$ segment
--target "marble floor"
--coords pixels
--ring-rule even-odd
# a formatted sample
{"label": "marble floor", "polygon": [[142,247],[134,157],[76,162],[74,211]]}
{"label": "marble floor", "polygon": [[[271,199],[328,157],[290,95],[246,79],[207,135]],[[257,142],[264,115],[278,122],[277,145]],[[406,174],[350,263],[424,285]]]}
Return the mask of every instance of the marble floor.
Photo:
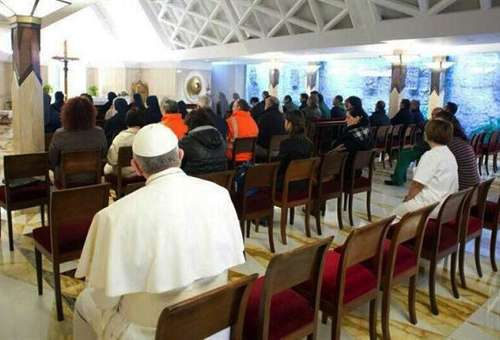
{"label": "marble floor", "polygon": [[[468,289],[459,288],[461,299],[456,299],[452,296],[448,270],[443,263],[439,265],[437,291],[440,313],[437,317],[430,314],[427,290],[427,270],[424,262],[418,283],[417,298],[418,325],[409,324],[407,313],[407,286],[394,288],[391,309],[391,331],[394,339],[472,339],[500,339],[500,274],[492,272],[488,257],[489,235],[485,231],[481,248],[483,276],[480,280],[476,273],[472,253],[466,255],[466,272]],[[62,281],[65,313],[65,322],[56,322],[51,267],[48,262],[44,262],[44,296],[37,296],[33,246],[30,234],[32,229],[40,226],[40,218],[37,210],[26,210],[14,215],[15,251],[9,253],[7,240],[5,215],[2,211],[2,235],[0,242],[0,339],[12,340],[51,339],[72,339],[72,307],[76,297],[83,288],[85,283],[64,275]],[[256,272],[263,274],[272,255],[268,249],[267,231],[262,226],[257,233],[253,227],[251,236],[246,242],[247,263],[231,270],[232,277]],[[389,215],[395,205],[401,201],[406,189],[385,186],[382,181],[389,176],[390,169],[385,170],[377,163],[372,204],[372,212],[375,220]],[[279,208],[275,209],[275,242],[277,252],[287,251],[312,241],[304,235],[304,215],[297,208],[294,226],[288,226],[288,246],[282,245],[279,240]],[[344,318],[342,326],[342,339],[368,339],[367,305],[350,313]],[[327,212],[322,224],[324,235],[335,235],[334,246],[341,245],[352,228],[346,227],[342,231],[337,227],[336,202],[332,201],[327,203]],[[355,195],[355,226],[366,224],[365,195]],[[3,156],[10,151],[9,137],[10,130],[0,125],[0,149]],[[319,339],[329,339],[330,325],[319,325]],[[500,173],[493,185],[492,194],[497,196],[500,191]],[[76,262],[63,266],[63,271],[76,267]],[[347,214],[344,214],[344,223],[348,224]],[[312,239],[319,238],[314,231]],[[497,245],[497,254],[500,254],[500,246]]]}

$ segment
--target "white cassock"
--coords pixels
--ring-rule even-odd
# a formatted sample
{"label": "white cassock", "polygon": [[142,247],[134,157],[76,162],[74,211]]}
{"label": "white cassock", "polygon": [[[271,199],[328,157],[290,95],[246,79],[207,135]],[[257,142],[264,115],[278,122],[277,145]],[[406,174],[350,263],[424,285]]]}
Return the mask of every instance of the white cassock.
{"label": "white cassock", "polygon": [[[76,277],[86,277],[87,287],[78,298],[75,309],[75,340],[85,339],[90,325],[98,339],[112,339],[129,340],[154,339],[157,322],[161,312],[165,307],[212,289],[227,282],[227,270],[232,267],[244,263],[244,246],[237,215],[227,190],[213,183],[187,176],[180,168],[172,168],[153,175],[147,181],[145,187],[123,198],[96,214],[88,234],[77,270]],[[216,334],[215,338],[228,338],[228,331]]]}

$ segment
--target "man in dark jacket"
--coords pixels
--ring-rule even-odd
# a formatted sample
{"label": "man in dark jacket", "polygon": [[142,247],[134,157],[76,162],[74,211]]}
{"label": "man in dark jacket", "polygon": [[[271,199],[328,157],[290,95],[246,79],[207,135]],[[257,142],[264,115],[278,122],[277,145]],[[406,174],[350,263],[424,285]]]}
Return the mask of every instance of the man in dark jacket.
{"label": "man in dark jacket", "polygon": [[307,103],[309,96],[307,93],[301,93],[300,96],[300,101],[299,110],[303,110],[307,105]]}
{"label": "man in dark jacket", "polygon": [[378,101],[376,104],[375,110],[370,117],[370,126],[373,127],[384,126],[391,125],[391,121],[389,117],[387,116],[386,111],[385,109],[386,105],[384,101]]}
{"label": "man in dark jacket", "polygon": [[418,100],[412,100],[410,104],[410,110],[413,116],[414,122],[419,128],[423,129],[427,121],[422,113],[420,109],[420,101]]}
{"label": "man in dark jacket", "polygon": [[266,109],[265,105],[266,99],[270,97],[270,95],[268,91],[263,91],[262,94],[262,101],[257,104],[255,110],[252,110],[252,116],[256,122],[257,121],[259,120],[261,115],[263,114]]}
{"label": "man in dark jacket", "polygon": [[226,145],[222,136],[215,127],[209,113],[204,109],[197,109],[188,114],[186,121],[188,128],[188,134],[179,142],[179,146],[184,152],[181,168],[189,175],[197,175],[214,172],[223,171],[226,169],[226,160],[225,153]]}
{"label": "man in dark jacket", "polygon": [[330,112],[331,119],[334,120],[343,120],[346,118],[345,109],[343,105],[343,98],[340,94],[334,97],[333,106]]}
{"label": "man in dark jacket", "polygon": [[399,125],[401,124],[406,126],[415,123],[414,118],[410,110],[410,101],[407,99],[403,99],[400,105],[400,109],[396,115],[391,119],[391,124],[394,125]]}
{"label": "man in dark jacket", "polygon": [[279,110],[279,100],[275,97],[269,97],[265,100],[265,111],[257,122],[259,128],[259,132],[256,149],[256,154],[259,158],[267,156],[267,151],[269,147],[272,136],[285,134],[284,123],[284,119],[283,115]]}

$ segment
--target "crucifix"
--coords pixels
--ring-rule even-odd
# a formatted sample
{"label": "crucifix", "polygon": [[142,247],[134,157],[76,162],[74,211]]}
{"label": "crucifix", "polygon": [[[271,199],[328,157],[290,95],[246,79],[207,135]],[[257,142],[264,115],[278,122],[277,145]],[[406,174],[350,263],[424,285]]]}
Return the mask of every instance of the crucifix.
{"label": "crucifix", "polygon": [[64,94],[67,99],[68,93],[68,65],[69,61],[75,61],[79,60],[79,58],[73,57],[68,57],[67,42],[65,39],[64,44],[64,55],[62,56],[54,56],[53,59],[60,61],[64,63]]}

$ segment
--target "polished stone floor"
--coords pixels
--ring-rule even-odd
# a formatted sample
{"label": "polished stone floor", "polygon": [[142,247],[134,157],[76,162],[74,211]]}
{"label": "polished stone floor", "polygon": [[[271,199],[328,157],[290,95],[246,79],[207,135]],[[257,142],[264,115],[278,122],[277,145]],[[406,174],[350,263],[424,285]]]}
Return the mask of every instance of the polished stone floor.
{"label": "polished stone floor", "polygon": [[[440,313],[437,317],[430,314],[427,290],[427,272],[424,264],[419,278],[417,296],[417,307],[418,325],[412,325],[407,319],[407,286],[394,288],[391,309],[391,331],[394,339],[444,339],[500,339],[500,274],[492,272],[488,256],[489,234],[484,232],[481,250],[483,255],[482,259],[483,277],[479,279],[476,273],[472,254],[468,253],[466,259],[466,270],[468,289],[459,288],[461,299],[456,299],[452,296],[448,270],[443,263],[439,265],[437,294]],[[37,209],[16,213],[14,218],[15,240],[15,252],[8,252],[5,215],[2,211],[2,233],[0,248],[0,339],[18,340],[45,339],[72,339],[72,306],[76,297],[84,286],[82,282],[63,275],[62,284],[66,319],[62,322],[56,322],[50,263],[44,262],[45,287],[43,296],[37,295],[32,241],[30,237],[30,231],[40,225],[40,218]],[[232,270],[232,276],[257,272],[263,274],[272,255],[268,249],[267,231],[262,226],[257,233],[253,227],[251,236],[246,242],[247,263]],[[390,174],[390,169],[384,170],[377,164],[372,203],[372,212],[375,220],[389,215],[395,205],[401,201],[407,189],[384,186],[383,181]],[[288,246],[281,245],[279,235],[279,208],[275,210],[275,243],[278,252],[286,251],[312,241],[304,235],[304,215],[297,208],[294,226],[288,226]],[[367,305],[348,314],[343,320],[342,339],[368,339]],[[327,212],[322,224],[324,235],[335,235],[334,245],[342,244],[351,227],[338,230],[336,214],[336,201],[327,203]],[[355,197],[355,226],[366,224],[365,195],[361,194]],[[3,156],[10,151],[10,129],[0,125],[0,149]],[[330,323],[319,326],[319,339],[329,339]],[[498,173],[491,195],[497,195],[500,191],[500,178]],[[63,270],[73,269],[77,263],[69,263]],[[313,238],[318,237],[312,222]],[[347,214],[344,214],[344,223],[348,224]],[[500,248],[497,244],[497,254],[500,254]]]}

